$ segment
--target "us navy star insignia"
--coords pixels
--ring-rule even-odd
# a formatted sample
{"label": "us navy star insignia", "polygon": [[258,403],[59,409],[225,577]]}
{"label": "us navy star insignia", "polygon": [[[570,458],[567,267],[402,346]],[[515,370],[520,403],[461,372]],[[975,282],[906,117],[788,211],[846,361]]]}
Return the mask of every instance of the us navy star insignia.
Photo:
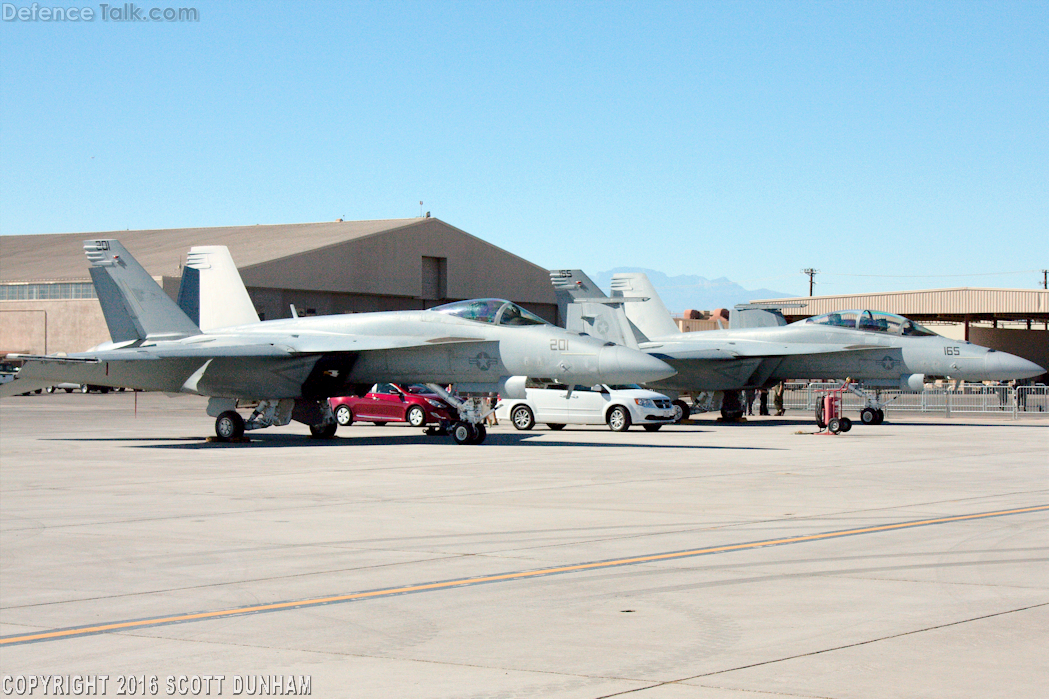
{"label": "us navy star insignia", "polygon": [[498,359],[490,356],[484,352],[479,352],[475,357],[470,359],[468,364],[475,366],[482,371],[487,371],[497,363]]}

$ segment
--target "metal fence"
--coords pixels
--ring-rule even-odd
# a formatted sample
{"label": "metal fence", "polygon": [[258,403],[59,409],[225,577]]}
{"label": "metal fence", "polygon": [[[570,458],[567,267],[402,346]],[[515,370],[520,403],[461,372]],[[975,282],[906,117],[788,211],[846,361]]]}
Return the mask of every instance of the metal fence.
{"label": "metal fence", "polygon": [[[897,390],[878,390],[879,399],[884,402],[886,413],[899,412],[939,413],[949,416],[954,413],[1005,413],[1017,418],[1024,414],[1049,412],[1049,389],[1045,386],[1025,386],[987,385],[980,383],[969,383],[956,386],[928,386],[920,393]],[[840,383],[787,382],[784,394],[784,408],[813,411],[816,403],[826,390],[841,387]],[[864,406],[863,397],[846,392],[842,401],[843,411],[860,411]]]}

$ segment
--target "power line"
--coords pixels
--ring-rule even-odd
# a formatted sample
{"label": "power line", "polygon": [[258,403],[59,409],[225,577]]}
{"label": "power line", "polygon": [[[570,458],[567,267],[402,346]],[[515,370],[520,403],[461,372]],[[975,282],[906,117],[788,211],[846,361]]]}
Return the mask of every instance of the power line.
{"label": "power line", "polygon": [[826,273],[830,276],[849,277],[884,278],[953,278],[983,276],[999,276],[1008,275],[1027,274],[1040,271],[1044,274],[1047,270],[1032,270],[1026,270],[999,272],[971,273],[965,274],[931,275],[886,275],[858,274]]}

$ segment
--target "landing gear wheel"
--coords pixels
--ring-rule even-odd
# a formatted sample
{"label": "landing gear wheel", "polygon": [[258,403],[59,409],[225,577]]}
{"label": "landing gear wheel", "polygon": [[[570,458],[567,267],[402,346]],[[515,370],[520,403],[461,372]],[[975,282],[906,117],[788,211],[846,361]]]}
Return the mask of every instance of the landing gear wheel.
{"label": "landing gear wheel", "polygon": [[457,422],[452,427],[451,432],[453,440],[458,444],[470,444],[476,436],[476,431],[471,423],[463,422]]}
{"label": "landing gear wheel", "polygon": [[548,428],[554,431],[559,431],[563,429],[567,425],[558,423],[548,423]]}
{"label": "landing gear wheel", "polygon": [[312,425],[309,427],[312,438],[321,439],[329,439],[334,438],[338,427],[338,423],[328,423],[330,424]]}
{"label": "landing gear wheel", "polygon": [[885,414],[883,409],[879,409],[875,412],[877,412],[877,421],[873,424],[877,424],[879,425],[883,423],[885,419]]}
{"label": "landing gear wheel", "polygon": [[215,431],[217,436],[220,441],[229,441],[237,439],[243,436],[244,430],[244,419],[235,411],[225,411],[217,417],[215,425]]}
{"label": "landing gear wheel", "polygon": [[534,416],[529,407],[521,405],[514,408],[511,414],[511,420],[515,428],[519,430],[526,431],[532,429],[535,423]]}
{"label": "landing gear wheel", "polygon": [[840,419],[840,428],[842,433],[846,433],[850,431],[852,426],[852,422],[850,418],[844,417]]}
{"label": "landing gear wheel", "polygon": [[839,434],[841,431],[841,426],[839,418],[832,418],[827,424],[827,428],[831,433],[835,434]]}
{"label": "landing gear wheel", "polygon": [[662,424],[646,424],[648,425],[643,425],[643,429],[649,432],[655,432],[659,430],[662,426]]}
{"label": "landing gear wheel", "polygon": [[822,400],[817,400],[815,408],[815,419],[817,426],[821,429],[825,429],[827,425],[823,418],[823,404]]}
{"label": "landing gear wheel", "polygon": [[407,410],[405,420],[413,427],[421,427],[425,425],[426,421],[425,411],[420,406],[416,405],[411,407]]}
{"label": "landing gear wheel", "polygon": [[348,426],[352,424],[353,420],[352,410],[346,405],[343,404],[336,407],[334,413],[337,423],[341,426]]}
{"label": "landing gear wheel", "polygon": [[486,428],[484,424],[478,424],[474,426],[475,435],[471,443],[479,445],[485,441],[487,434]]}
{"label": "landing gear wheel", "polygon": [[873,425],[878,424],[878,411],[872,408],[869,407],[862,409],[860,417],[863,424],[868,425]]}
{"label": "landing gear wheel", "polygon": [[674,413],[674,423],[679,424],[690,417],[690,407],[681,399],[673,401]]}
{"label": "landing gear wheel", "polygon": [[611,430],[617,432],[625,432],[630,428],[631,424],[630,416],[626,409],[620,406],[616,406],[608,413],[607,422]]}

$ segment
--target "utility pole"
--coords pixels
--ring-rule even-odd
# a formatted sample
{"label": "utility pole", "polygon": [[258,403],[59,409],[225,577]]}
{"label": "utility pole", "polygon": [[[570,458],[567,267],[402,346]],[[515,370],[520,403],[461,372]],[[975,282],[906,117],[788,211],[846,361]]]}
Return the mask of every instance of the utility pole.
{"label": "utility pole", "polygon": [[1044,269],[1042,270],[1043,276],[1043,289],[1049,290],[1049,270]]}
{"label": "utility pole", "polygon": [[814,277],[820,271],[812,268],[807,268],[800,271],[803,273],[808,275],[810,280],[809,296],[813,297]]}

